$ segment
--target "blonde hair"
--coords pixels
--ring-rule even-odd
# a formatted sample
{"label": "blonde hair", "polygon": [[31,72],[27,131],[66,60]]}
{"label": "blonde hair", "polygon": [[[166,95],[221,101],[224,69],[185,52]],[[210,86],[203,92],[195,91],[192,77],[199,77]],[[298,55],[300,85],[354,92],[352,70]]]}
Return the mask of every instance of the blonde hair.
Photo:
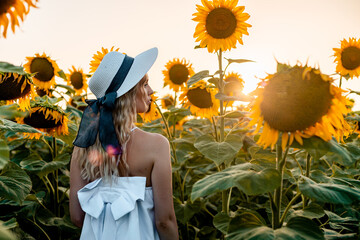
{"label": "blonde hair", "polygon": [[115,108],[112,113],[113,117],[113,121],[118,140],[122,149],[122,154],[115,157],[114,155],[109,155],[103,148],[99,139],[99,133],[93,145],[86,148],[82,148],[75,146],[72,155],[72,161],[77,161],[81,169],[81,176],[84,180],[91,181],[100,178],[107,180],[111,179],[111,175],[118,176],[128,176],[129,170],[126,158],[127,154],[127,144],[130,138],[131,129],[136,121],[137,116],[136,107],[136,95],[139,90],[145,103],[146,92],[144,88],[144,77],[136,86],[123,95],[118,98],[115,103]]}

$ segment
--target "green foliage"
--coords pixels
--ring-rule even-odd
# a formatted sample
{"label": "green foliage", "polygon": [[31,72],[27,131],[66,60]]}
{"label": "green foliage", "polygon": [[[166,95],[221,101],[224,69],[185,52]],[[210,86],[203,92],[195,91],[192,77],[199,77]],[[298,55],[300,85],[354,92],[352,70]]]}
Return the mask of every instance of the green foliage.
{"label": "green foliage", "polygon": [[348,185],[344,185],[331,183],[332,184],[326,183],[317,183],[308,178],[303,176],[303,182],[299,183],[299,190],[306,196],[320,202],[339,204],[343,204],[348,205],[352,203],[360,200],[360,193],[359,189],[350,187]]}
{"label": "green foliage", "polygon": [[248,163],[243,164],[235,165],[217,173],[207,176],[194,184],[191,196],[193,200],[197,198],[212,194],[212,193],[228,189],[232,187],[236,187],[243,192],[248,195],[253,195],[266,193],[272,191],[280,185],[280,176],[279,172],[275,169],[262,169],[258,166],[254,164]]}
{"label": "green foliage", "polygon": [[206,135],[202,135],[196,139],[194,145],[204,156],[213,161],[218,165],[222,164],[224,162],[228,162],[232,160],[236,155],[242,146],[242,139],[235,135],[229,135],[224,142],[217,142],[212,136]]}
{"label": "green foliage", "polygon": [[1,139],[0,140],[0,169],[4,169],[3,168],[9,160],[9,149],[7,144],[5,140]]}
{"label": "green foliage", "polygon": [[32,187],[32,183],[30,177],[26,174],[27,173],[14,163],[10,162],[5,165],[5,166],[2,170],[0,176],[0,193],[1,199],[5,199],[12,200],[20,204],[21,204],[29,193]]}

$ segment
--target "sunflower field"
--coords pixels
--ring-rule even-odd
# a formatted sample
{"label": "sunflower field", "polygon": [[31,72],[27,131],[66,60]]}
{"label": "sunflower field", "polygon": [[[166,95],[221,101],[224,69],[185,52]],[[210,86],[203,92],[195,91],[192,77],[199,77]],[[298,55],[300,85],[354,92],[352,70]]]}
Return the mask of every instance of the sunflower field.
{"label": "sunflower field", "polygon": [[[231,64],[251,64],[253,60],[224,58],[223,53],[243,43],[243,35],[249,35],[248,28],[253,27],[246,21],[251,17],[236,0],[202,0],[192,18],[197,24],[193,36],[198,44],[195,48],[207,49],[210,56],[217,60],[218,69],[215,73],[205,70],[197,72],[189,59],[171,58],[163,68],[163,85],[169,87],[170,92],[164,96],[152,95],[151,111],[138,115],[137,126],[146,131],[162,134],[169,139],[172,157],[174,206],[178,223],[180,239],[225,239],[229,240],[252,239],[304,239],[308,240],[331,239],[360,239],[360,112],[352,110],[354,103],[350,96],[360,94],[359,89],[341,89],[342,81],[360,80],[360,36],[340,40],[340,44],[328,52],[337,64],[333,74],[329,75],[306,63],[292,65],[278,62],[276,72],[269,74],[259,82],[256,90],[246,96],[243,92],[245,82],[240,73],[226,71]],[[52,58],[45,53],[36,53],[32,56],[23,56],[26,61],[23,67],[0,61],[0,239],[79,239],[81,230],[71,223],[69,213],[69,168],[73,145],[82,114],[87,105],[86,101],[89,97],[87,81],[95,71],[106,52],[122,51],[115,46],[108,49],[104,47],[92,56],[89,74],[77,65],[63,71]],[[31,8],[36,6],[37,0],[5,0],[0,3],[0,33],[6,38],[8,27],[14,32]]]}

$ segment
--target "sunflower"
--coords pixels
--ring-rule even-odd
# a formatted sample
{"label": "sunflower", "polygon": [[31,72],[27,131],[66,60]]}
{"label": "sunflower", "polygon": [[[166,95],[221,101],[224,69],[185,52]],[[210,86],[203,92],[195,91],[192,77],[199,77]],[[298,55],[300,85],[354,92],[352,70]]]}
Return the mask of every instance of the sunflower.
{"label": "sunflower", "polygon": [[144,122],[150,122],[155,120],[161,117],[161,116],[157,107],[155,103],[158,97],[153,94],[151,96],[152,100],[148,112],[139,114],[142,118]]}
{"label": "sunflower", "polygon": [[190,107],[190,112],[196,116],[210,118],[215,115],[218,115],[219,101],[215,99],[215,88],[209,88],[204,80],[202,80],[192,85],[189,89],[183,91],[179,98],[182,103],[184,107]]}
{"label": "sunflower", "polygon": [[[228,96],[237,96],[241,95],[242,91],[244,87],[244,81],[238,73],[237,73],[232,72],[224,76],[225,85],[224,89],[224,93]],[[234,101],[229,101],[228,105],[231,107]]]}
{"label": "sunflower", "polygon": [[192,64],[188,63],[187,63],[185,59],[179,60],[179,58],[173,58],[175,59],[171,60],[165,65],[166,69],[162,71],[164,76],[164,87],[168,85],[169,85],[170,89],[172,89],[175,91],[179,91],[180,88],[185,87],[186,83],[193,74],[194,76],[194,71],[192,67]]}
{"label": "sunflower", "polygon": [[[3,29],[3,33],[2,34],[4,38],[6,38],[8,26],[11,25],[11,30],[12,28],[13,33],[15,33],[15,27],[20,25],[19,20],[23,21],[25,16],[29,13],[30,7],[36,7],[34,3],[32,3],[37,1],[38,0],[32,1],[34,0],[1,0],[0,3],[0,28],[2,25]],[[26,6],[27,4],[27,8],[26,10]]]}
{"label": "sunflower", "polygon": [[41,55],[37,53],[36,52],[35,57],[26,57],[27,62],[24,66],[25,70],[30,73],[35,74],[33,78],[34,84],[40,88],[44,90],[46,90],[50,88],[55,85],[55,75],[57,75],[60,70],[56,62],[49,57],[44,53]]}
{"label": "sunflower", "polygon": [[344,38],[341,42],[341,48],[332,48],[335,52],[334,56],[336,57],[334,61],[335,62],[337,62],[336,71],[337,72],[343,76],[349,75],[350,78],[356,77],[360,77],[360,37],[357,41],[356,38],[349,38],[349,42],[345,39]]}
{"label": "sunflower", "polygon": [[249,126],[258,125],[254,133],[257,133],[263,125],[263,129],[258,142],[265,148],[269,146],[274,147],[278,140],[280,131],[282,134],[282,144],[283,150],[287,145],[291,145],[294,139],[300,144],[304,144],[302,138],[307,138],[313,136],[317,136],[321,138],[325,141],[329,141],[333,136],[338,140],[343,140],[343,136],[348,136],[350,132],[350,127],[344,119],[343,114],[347,114],[350,110],[346,106],[350,102],[346,97],[342,96],[343,90],[333,85],[332,80],[329,76],[323,74],[317,69],[306,66],[297,66],[291,67],[284,64],[276,73],[267,77],[267,81],[264,87],[257,89],[257,97],[252,107]]}
{"label": "sunflower", "polygon": [[22,67],[18,67],[8,63],[4,62],[0,62],[0,100],[6,100],[7,104],[11,104],[15,102],[18,102],[20,109],[23,111],[30,108],[30,98],[35,97],[34,87],[31,79],[31,75],[25,72]]}
{"label": "sunflower", "polygon": [[94,73],[102,60],[105,55],[110,52],[115,51],[119,51],[119,48],[118,48],[114,50],[114,45],[109,51],[106,47],[105,49],[103,46],[101,51],[97,51],[97,53],[93,55],[92,59],[90,63],[90,73]]}
{"label": "sunflower", "polygon": [[67,84],[73,87],[77,95],[78,95],[82,94],[83,90],[86,94],[88,86],[87,83],[87,76],[84,74],[82,69],[81,68],[77,69],[73,66],[72,65],[72,69],[69,69],[70,74],[66,74],[67,78]]}
{"label": "sunflower", "polygon": [[208,52],[215,52],[220,49],[224,51],[229,50],[232,48],[236,48],[236,42],[243,44],[242,37],[243,34],[248,35],[247,28],[252,26],[245,22],[251,16],[248,14],[243,12],[245,8],[244,6],[237,6],[239,0],[213,0],[215,1],[202,0],[203,6],[197,4],[197,12],[193,14],[193,20],[198,22],[194,34],[194,38],[196,38],[196,42],[200,42],[200,47],[207,47]]}
{"label": "sunflower", "polygon": [[174,99],[172,95],[170,94],[168,94],[164,96],[161,100],[161,105],[163,109],[166,109],[171,106],[174,106]]}
{"label": "sunflower", "polygon": [[[41,98],[37,97],[37,102],[32,102],[31,107],[29,111],[29,116],[22,118],[17,118],[16,121],[21,124],[26,124],[31,126],[41,131],[46,133],[50,136],[63,135],[69,135],[68,128],[68,119],[66,115],[62,109],[58,106],[54,105],[50,103],[45,99],[49,99],[46,95],[45,98]],[[26,137],[38,139],[41,137],[41,133],[24,133]]]}

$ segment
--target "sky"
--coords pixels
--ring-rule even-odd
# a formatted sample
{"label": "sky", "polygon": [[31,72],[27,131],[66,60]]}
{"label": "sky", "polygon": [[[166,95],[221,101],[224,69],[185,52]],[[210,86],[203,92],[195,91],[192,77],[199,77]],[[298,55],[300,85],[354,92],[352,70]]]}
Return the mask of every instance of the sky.
{"label": "sky", "polygon": [[[82,68],[85,72],[89,72],[89,64],[93,55],[103,47],[108,48],[114,46],[133,57],[152,47],[159,47],[159,56],[149,73],[151,87],[162,96],[171,90],[163,87],[163,73],[166,63],[174,58],[184,58],[191,63],[195,71],[209,70],[212,74],[218,69],[217,54],[211,54],[205,49],[193,49],[198,44],[193,37],[194,30],[197,23],[191,20],[196,10],[196,4],[201,4],[200,0],[101,0],[38,0],[38,8],[32,8],[14,35],[9,29],[7,39],[0,38],[0,61],[6,61],[18,66],[26,63],[25,58],[44,52],[57,62],[60,68],[66,72],[73,66]],[[240,0],[238,4],[245,6],[245,11],[251,15],[247,22],[253,26],[248,28],[249,36],[243,35],[243,45],[237,44],[237,48],[224,53],[224,57],[235,59],[251,59],[254,63],[232,64],[227,70],[239,73],[245,81],[244,93],[248,93],[255,89],[257,83],[268,74],[275,73],[277,62],[293,64],[299,63],[319,67],[323,74],[335,74],[334,52],[332,48],[339,48],[341,39],[352,37],[360,38],[360,0]],[[360,78],[356,78],[343,82],[342,88],[360,91]],[[354,94],[348,95],[356,101],[354,110],[360,110],[360,97]]]}

